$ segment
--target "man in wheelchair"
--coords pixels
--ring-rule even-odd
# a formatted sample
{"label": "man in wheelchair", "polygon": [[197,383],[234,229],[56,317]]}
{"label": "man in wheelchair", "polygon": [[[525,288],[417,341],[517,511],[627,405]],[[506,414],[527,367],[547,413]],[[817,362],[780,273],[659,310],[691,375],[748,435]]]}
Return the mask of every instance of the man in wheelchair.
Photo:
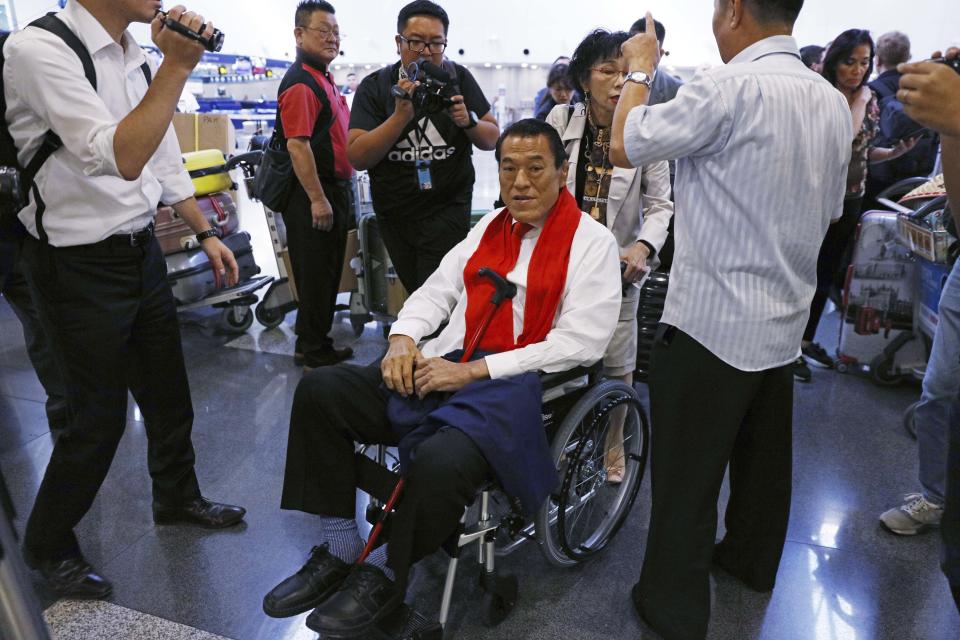
{"label": "man in wheelchair", "polygon": [[[264,611],[275,618],[295,615],[315,607],[306,624],[326,637],[347,637],[361,634],[402,606],[410,566],[435,551],[454,533],[465,510],[486,480],[492,477],[532,515],[557,485],[557,473],[550,458],[542,422],[539,372],[560,372],[600,360],[615,329],[621,297],[618,249],[611,232],[581,212],[565,187],[567,167],[563,145],[554,128],[536,120],[523,120],[505,129],[496,147],[502,198],[508,207],[489,213],[443,260],[437,270],[406,302],[390,334],[388,351],[380,363],[365,367],[345,364],[311,371],[298,385],[293,402],[281,507],[319,515],[324,544],[313,548],[307,564],[264,596]],[[355,517],[356,443],[399,445],[405,488],[392,520],[389,543],[374,550],[361,565],[356,563],[364,548]],[[485,267],[516,286],[516,293],[494,309],[490,301],[496,282],[477,273]],[[478,345],[473,358],[460,362],[471,343]],[[447,323],[438,336],[419,343]]]}

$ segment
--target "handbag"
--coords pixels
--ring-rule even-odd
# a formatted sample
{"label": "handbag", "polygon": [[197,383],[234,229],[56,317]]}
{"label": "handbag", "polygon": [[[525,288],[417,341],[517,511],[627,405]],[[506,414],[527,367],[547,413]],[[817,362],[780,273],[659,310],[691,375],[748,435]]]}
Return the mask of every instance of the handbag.
{"label": "handbag", "polygon": [[296,179],[291,158],[286,148],[278,138],[277,130],[275,130],[269,142],[264,149],[262,158],[254,178],[253,188],[255,197],[271,210],[281,212],[285,210],[289,201],[291,191],[293,186],[292,181]]}

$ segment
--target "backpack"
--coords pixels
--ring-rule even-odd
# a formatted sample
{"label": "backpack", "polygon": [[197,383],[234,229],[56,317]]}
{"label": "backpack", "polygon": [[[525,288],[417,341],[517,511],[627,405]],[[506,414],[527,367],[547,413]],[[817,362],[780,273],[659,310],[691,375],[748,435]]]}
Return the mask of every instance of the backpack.
{"label": "backpack", "polygon": [[[7,108],[3,83],[3,71],[4,63],[3,48],[10,34],[3,32],[0,36],[0,167],[14,169],[19,175],[19,193],[6,194],[0,182],[0,238],[16,236],[25,232],[17,216],[18,212],[27,204],[31,192],[38,197],[34,179],[46,160],[64,145],[58,135],[51,130],[47,131],[40,147],[26,167],[21,166],[17,157],[17,150],[9,130],[6,115]],[[43,29],[59,37],[80,59],[86,78],[93,88],[98,89],[95,67],[89,52],[76,34],[52,12],[28,24],[26,28],[33,27]],[[152,82],[152,74],[148,62],[140,66],[148,85]],[[41,224],[37,228],[42,240],[47,240]],[[43,208],[38,206],[38,223]]]}

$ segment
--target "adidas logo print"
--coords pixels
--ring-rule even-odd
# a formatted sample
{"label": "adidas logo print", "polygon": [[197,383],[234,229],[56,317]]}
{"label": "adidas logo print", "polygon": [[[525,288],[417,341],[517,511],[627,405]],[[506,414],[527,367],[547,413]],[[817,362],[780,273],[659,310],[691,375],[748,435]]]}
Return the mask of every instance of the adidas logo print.
{"label": "adidas logo print", "polygon": [[388,155],[389,161],[402,162],[414,162],[418,160],[444,160],[452,156],[456,151],[456,147],[448,145],[431,120],[422,117],[415,129],[409,132],[406,138],[399,141]]}

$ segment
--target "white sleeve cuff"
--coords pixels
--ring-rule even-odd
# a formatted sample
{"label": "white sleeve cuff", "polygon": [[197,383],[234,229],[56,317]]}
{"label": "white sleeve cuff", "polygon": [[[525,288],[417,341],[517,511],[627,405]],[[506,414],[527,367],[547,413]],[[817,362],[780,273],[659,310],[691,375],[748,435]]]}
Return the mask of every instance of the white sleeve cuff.
{"label": "white sleeve cuff", "polygon": [[158,176],[162,189],[161,201],[166,204],[171,205],[182,201],[194,196],[195,192],[195,187],[187,171],[182,169],[173,175]]}
{"label": "white sleeve cuff", "polygon": [[519,375],[525,372],[523,368],[520,364],[515,351],[508,351],[489,355],[484,358],[491,379],[496,379],[509,377]]}
{"label": "white sleeve cuff", "polygon": [[418,346],[422,338],[427,333],[428,327],[423,323],[416,320],[405,320],[399,319],[392,324],[389,337],[396,335],[402,335],[410,337]]}
{"label": "white sleeve cuff", "polygon": [[83,170],[85,175],[92,177],[105,176],[122,177],[117,166],[114,144],[115,135],[118,125],[114,124],[92,132],[91,146],[93,151],[93,164],[85,164]]}

